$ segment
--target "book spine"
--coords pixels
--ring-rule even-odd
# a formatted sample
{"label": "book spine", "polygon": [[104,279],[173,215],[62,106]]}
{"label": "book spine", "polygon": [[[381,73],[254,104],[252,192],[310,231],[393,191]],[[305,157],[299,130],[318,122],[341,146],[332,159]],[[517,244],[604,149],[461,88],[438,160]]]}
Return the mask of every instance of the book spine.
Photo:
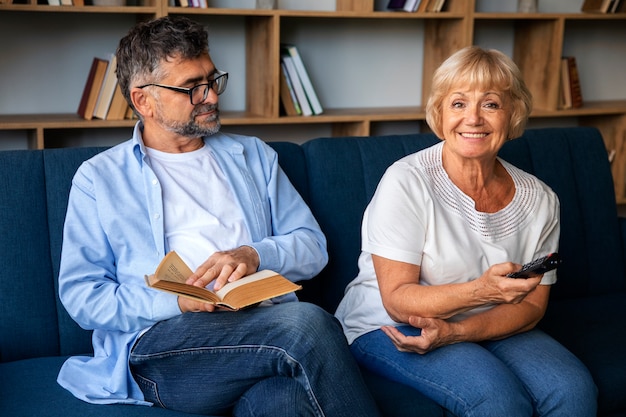
{"label": "book spine", "polygon": [[319,114],[323,113],[323,110],[304,64],[298,51],[294,45],[287,45],[286,48],[293,61],[307,98],[314,114]]}
{"label": "book spine", "polygon": [[580,108],[583,104],[583,100],[580,81],[579,76],[577,65],[575,57],[572,56],[567,58],[570,84],[572,105],[573,108]]}
{"label": "book spine", "polygon": [[281,89],[280,94],[286,113],[291,116],[297,116],[302,114],[302,111],[300,107],[292,84],[286,69],[284,62],[281,62],[281,67],[280,71],[281,83],[280,87]]}
{"label": "book spine", "polygon": [[298,102],[302,111],[302,115],[307,116],[313,115],[313,112],[308,102],[306,94],[300,80],[295,66],[291,56],[289,55],[284,55],[282,58],[283,61],[287,70],[287,73],[292,83],[295,92],[297,97]]}

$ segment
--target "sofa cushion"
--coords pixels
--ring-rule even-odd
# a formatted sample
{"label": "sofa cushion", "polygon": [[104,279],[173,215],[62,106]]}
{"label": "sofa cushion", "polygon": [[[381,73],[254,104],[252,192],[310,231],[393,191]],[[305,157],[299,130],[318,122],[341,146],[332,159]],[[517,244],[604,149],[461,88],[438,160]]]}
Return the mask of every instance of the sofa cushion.
{"label": "sofa cushion", "polygon": [[190,417],[190,414],[183,413],[152,407],[114,404],[110,405],[97,405],[84,402],[73,397],[71,393],[57,384],[56,379],[61,366],[67,357],[59,356],[55,357],[43,357],[4,363],[0,363],[0,408],[3,416],[9,417],[66,417],[70,416],[93,417],[113,417],[117,416],[130,417],[141,417],[147,415],[157,417]]}
{"label": "sofa cushion", "polygon": [[626,358],[624,347],[626,343],[626,292],[617,292],[612,294],[579,298],[551,300],[548,311],[539,326],[569,349],[588,367],[599,390],[598,406],[599,410],[598,415],[609,415],[618,411],[626,412],[626,396],[624,390],[626,386]]}

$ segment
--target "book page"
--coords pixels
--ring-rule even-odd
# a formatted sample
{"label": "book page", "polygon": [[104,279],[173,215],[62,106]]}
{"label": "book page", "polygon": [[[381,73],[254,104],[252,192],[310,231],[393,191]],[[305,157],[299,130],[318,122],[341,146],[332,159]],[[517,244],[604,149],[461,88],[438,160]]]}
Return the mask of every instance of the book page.
{"label": "book page", "polygon": [[244,307],[258,303],[265,300],[287,294],[302,288],[274,271],[268,271],[264,270],[243,278],[237,281],[228,284],[217,292],[224,302],[232,306]]}
{"label": "book page", "polygon": [[172,251],[165,256],[157,268],[155,275],[156,279],[161,280],[175,282],[185,283],[188,277],[193,273],[176,252]]}
{"label": "book page", "polygon": [[231,291],[243,285],[260,280],[268,278],[272,276],[279,275],[275,272],[270,270],[262,270],[247,276],[243,277],[236,281],[228,283],[219,290],[215,292],[219,297],[220,299],[224,299],[227,294]]}

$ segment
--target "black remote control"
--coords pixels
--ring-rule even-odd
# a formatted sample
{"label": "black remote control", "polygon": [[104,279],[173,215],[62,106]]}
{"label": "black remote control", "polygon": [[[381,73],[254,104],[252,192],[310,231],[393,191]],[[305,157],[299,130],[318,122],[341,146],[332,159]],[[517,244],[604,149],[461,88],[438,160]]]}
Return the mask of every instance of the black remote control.
{"label": "black remote control", "polygon": [[507,275],[507,277],[514,278],[526,278],[535,277],[553,269],[557,268],[562,262],[557,252],[549,254],[549,255],[542,257],[524,265],[519,271],[514,272]]}

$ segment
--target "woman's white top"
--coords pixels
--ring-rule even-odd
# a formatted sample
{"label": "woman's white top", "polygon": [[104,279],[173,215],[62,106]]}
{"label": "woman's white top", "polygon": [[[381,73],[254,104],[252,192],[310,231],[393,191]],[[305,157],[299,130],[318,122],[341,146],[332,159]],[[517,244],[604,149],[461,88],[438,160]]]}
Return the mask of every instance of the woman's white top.
{"label": "woman's white top", "polygon": [[[469,282],[481,276],[491,265],[508,261],[523,264],[557,250],[560,230],[559,221],[559,202],[555,193],[540,180],[503,160],[498,159],[513,179],[515,192],[512,202],[495,214],[476,211],[474,201],[452,183],[442,165],[442,149],[446,142],[442,142],[401,159],[388,168],[365,212],[362,225],[362,252],[358,260],[359,274],[347,287],[344,297],[335,314],[341,323],[350,344],[361,335],[385,325],[399,325],[386,312],[383,306],[376,276],[374,271],[371,254],[421,266],[419,285],[435,285]],[[493,306],[483,306],[450,318],[457,321]],[[541,284],[548,285],[556,283],[556,270],[544,274]]]}

